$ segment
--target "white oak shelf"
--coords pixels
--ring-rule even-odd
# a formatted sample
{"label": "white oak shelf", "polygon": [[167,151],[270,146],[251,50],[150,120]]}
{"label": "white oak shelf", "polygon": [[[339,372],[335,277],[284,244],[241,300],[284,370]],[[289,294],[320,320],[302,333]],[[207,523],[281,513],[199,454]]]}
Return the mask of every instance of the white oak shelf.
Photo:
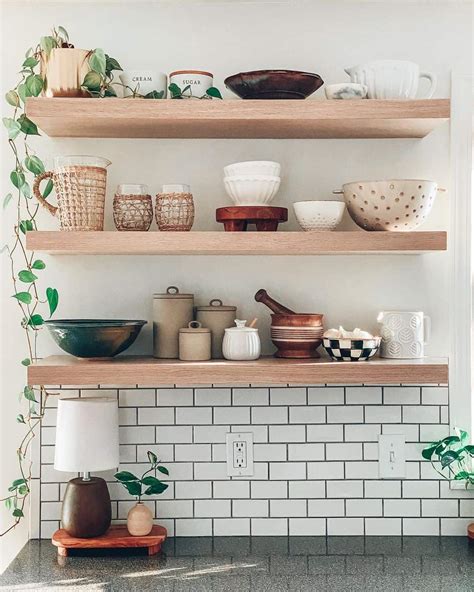
{"label": "white oak shelf", "polygon": [[29,98],[26,103],[26,114],[45,134],[54,137],[113,138],[353,138],[422,138],[450,117],[450,99],[413,100],[361,100],[357,101],[301,100],[222,100],[203,101],[181,100],[143,100],[75,98]]}
{"label": "white oak shelf", "polygon": [[186,362],[175,360],[158,360],[151,357],[122,356],[109,360],[87,360],[65,355],[48,357],[28,366],[28,381],[30,385],[44,385],[157,384],[198,385],[203,384],[336,384],[444,384],[448,383],[448,363],[446,359],[392,360],[377,358],[367,362],[332,362],[325,358],[314,360],[294,360],[263,357],[256,361],[242,362],[215,360],[204,362]]}
{"label": "white oak shelf", "polygon": [[281,232],[200,232],[120,232],[116,231],[90,232],[42,231],[27,232],[27,249],[37,251],[41,251],[57,255],[268,255],[298,255],[377,254],[412,254],[441,251],[445,251],[447,247],[447,236],[445,231],[415,232],[368,232],[360,230],[343,232]]}

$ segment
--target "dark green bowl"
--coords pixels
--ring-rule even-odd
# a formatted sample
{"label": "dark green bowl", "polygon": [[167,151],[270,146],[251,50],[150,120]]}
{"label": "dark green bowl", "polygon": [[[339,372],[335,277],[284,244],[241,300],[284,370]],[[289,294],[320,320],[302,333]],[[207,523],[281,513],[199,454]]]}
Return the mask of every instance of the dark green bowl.
{"label": "dark green bowl", "polygon": [[82,358],[111,358],[122,352],[131,346],[147,321],[143,320],[113,320],[91,319],[71,319],[67,320],[51,320],[44,323],[55,341],[60,348],[71,355]]}

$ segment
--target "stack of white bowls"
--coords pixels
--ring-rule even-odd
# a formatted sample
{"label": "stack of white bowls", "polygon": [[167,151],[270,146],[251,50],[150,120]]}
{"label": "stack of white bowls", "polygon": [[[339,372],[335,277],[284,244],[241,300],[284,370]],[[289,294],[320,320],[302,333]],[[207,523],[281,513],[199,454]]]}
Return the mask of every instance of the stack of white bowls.
{"label": "stack of white bowls", "polygon": [[224,167],[224,185],[227,193],[234,203],[239,206],[257,206],[269,204],[275,196],[279,188],[281,180],[280,175],[280,163],[269,161],[247,161],[245,162],[235,163]]}

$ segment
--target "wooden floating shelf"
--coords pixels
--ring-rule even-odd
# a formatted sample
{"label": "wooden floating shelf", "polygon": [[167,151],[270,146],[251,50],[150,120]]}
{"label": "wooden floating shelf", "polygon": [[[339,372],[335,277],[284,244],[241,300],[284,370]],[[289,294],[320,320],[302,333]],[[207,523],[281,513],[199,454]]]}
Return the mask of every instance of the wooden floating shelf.
{"label": "wooden floating shelf", "polygon": [[322,255],[347,254],[411,254],[440,251],[445,251],[447,247],[447,234],[443,231],[417,232],[366,232],[361,230],[342,232],[283,232],[200,232],[123,232],[113,231],[93,232],[39,231],[27,233],[27,249],[59,255],[236,255]]}
{"label": "wooden floating shelf", "polygon": [[126,138],[347,138],[423,138],[438,125],[448,120],[450,116],[450,99],[415,100],[361,100],[357,101],[301,100],[222,100],[202,101],[180,100],[149,100],[58,98],[29,98],[26,103],[26,114],[46,134],[53,137]]}
{"label": "wooden floating shelf", "polygon": [[159,360],[151,357],[125,356],[107,360],[87,360],[65,355],[48,357],[28,366],[28,381],[30,385],[54,385],[143,384],[147,383],[188,385],[211,384],[279,384],[283,383],[318,384],[352,383],[375,384],[411,383],[416,384],[446,384],[448,380],[448,364],[446,359],[393,360],[377,359],[366,362],[333,362],[326,359],[306,360],[277,359],[272,357],[263,357],[256,361],[242,362],[215,360],[204,362],[185,362],[177,360]]}

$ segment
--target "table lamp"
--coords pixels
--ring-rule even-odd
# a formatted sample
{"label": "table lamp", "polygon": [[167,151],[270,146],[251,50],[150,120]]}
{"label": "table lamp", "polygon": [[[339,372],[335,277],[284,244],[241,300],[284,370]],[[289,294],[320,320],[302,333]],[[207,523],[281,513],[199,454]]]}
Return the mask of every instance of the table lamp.
{"label": "table lamp", "polygon": [[56,470],[81,473],[81,477],[71,479],[68,483],[64,497],[62,508],[62,526],[71,536],[81,538],[91,538],[104,534],[111,524],[111,504],[109,492],[105,480],[99,477],[91,477],[90,472],[110,470],[119,466],[118,411],[117,399],[101,397],[86,398],[71,398],[59,399],[58,404],[54,466]]}

